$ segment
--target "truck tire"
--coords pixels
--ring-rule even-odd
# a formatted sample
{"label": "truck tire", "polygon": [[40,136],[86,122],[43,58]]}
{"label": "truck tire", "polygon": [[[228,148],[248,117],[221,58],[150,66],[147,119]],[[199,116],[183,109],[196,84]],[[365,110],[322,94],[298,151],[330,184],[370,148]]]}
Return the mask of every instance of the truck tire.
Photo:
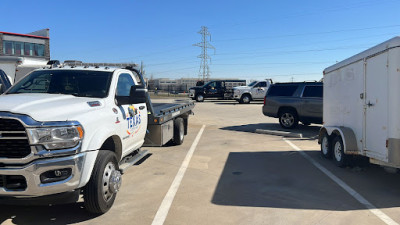
{"label": "truck tire", "polygon": [[297,113],[294,110],[290,109],[285,109],[281,111],[279,115],[279,122],[282,127],[287,129],[291,129],[295,128],[298,124],[299,120],[298,119]]}
{"label": "truck tire", "polygon": [[339,135],[335,137],[332,143],[333,156],[335,163],[338,167],[345,167],[347,163],[347,157],[344,152],[344,148],[343,141],[340,135]]}
{"label": "truck tire", "polygon": [[325,132],[322,137],[321,142],[321,153],[322,157],[330,159],[332,155],[332,144],[331,139],[327,133]]}
{"label": "truck tire", "polygon": [[199,102],[203,102],[204,100],[204,95],[202,94],[198,94],[196,97],[196,101]]}
{"label": "truck tire", "polygon": [[173,141],[175,145],[181,145],[183,143],[184,139],[184,122],[183,118],[176,118],[174,121],[174,132]]}
{"label": "truck tire", "polygon": [[92,213],[97,214],[103,214],[107,212],[112,206],[115,200],[118,191],[121,185],[121,174],[118,169],[118,162],[115,153],[111,151],[105,150],[100,150],[95,163],[90,180],[83,190],[84,203],[86,210]]}
{"label": "truck tire", "polygon": [[241,98],[240,99],[239,103],[242,104],[249,104],[251,100],[251,96],[248,94],[243,94]]}

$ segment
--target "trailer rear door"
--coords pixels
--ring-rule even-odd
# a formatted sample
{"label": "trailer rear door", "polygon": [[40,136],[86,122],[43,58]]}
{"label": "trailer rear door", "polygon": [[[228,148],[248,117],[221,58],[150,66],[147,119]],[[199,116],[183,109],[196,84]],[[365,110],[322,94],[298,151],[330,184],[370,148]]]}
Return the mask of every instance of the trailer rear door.
{"label": "trailer rear door", "polygon": [[388,114],[388,65],[388,53],[386,52],[368,59],[367,59],[365,80],[366,84],[365,99],[365,142],[366,140],[365,146],[368,156],[387,162],[387,153],[386,142],[388,131],[387,132]]}

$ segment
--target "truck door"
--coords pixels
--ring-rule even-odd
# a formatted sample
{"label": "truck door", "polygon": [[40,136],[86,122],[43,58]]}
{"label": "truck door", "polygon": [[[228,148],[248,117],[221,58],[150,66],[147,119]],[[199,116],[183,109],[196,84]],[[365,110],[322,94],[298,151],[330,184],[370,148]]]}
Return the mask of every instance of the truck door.
{"label": "truck door", "polygon": [[387,134],[387,129],[388,91],[388,72],[387,61],[388,53],[384,53],[368,59],[367,58],[365,83],[366,81],[365,100],[365,147],[368,156],[379,159],[383,161],[387,161],[387,151],[386,144]]}
{"label": "truck door", "polygon": [[212,82],[207,86],[205,92],[206,90],[206,97],[218,97],[218,95],[217,82],[215,81],[213,82]]}
{"label": "truck door", "polygon": [[216,84],[217,82],[217,88],[216,86],[217,92],[217,96],[215,97],[222,98],[223,98],[226,91],[225,82],[221,81],[217,81]]}
{"label": "truck door", "polygon": [[255,99],[263,99],[266,93],[267,87],[267,82],[263,81],[258,83],[251,89],[252,94],[252,98]]}
{"label": "truck door", "polygon": [[128,104],[126,100],[129,99],[130,91],[131,87],[138,84],[135,78],[128,73],[121,73],[118,78],[118,81],[116,91],[116,98],[119,103],[118,106],[120,111],[122,115],[122,118],[117,118],[116,123],[118,127],[118,131],[121,138],[124,152],[123,153],[129,150],[139,148],[143,143],[146,132],[147,126],[147,112],[145,103],[135,104]]}

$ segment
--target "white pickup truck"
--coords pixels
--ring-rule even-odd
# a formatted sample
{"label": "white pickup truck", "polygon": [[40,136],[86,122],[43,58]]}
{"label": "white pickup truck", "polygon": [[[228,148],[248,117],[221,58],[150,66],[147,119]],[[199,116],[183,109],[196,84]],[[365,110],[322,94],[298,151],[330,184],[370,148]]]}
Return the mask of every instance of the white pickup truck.
{"label": "white pickup truck", "polygon": [[233,94],[233,98],[239,102],[241,104],[247,104],[251,102],[253,100],[263,100],[270,85],[273,83],[271,79],[266,79],[268,80],[258,81],[254,81],[249,84],[250,85],[244,86],[234,87],[233,89],[234,93]]}
{"label": "white pickup truck", "polygon": [[117,193],[121,185],[121,173],[146,155],[145,151],[139,150],[143,145],[160,146],[170,141],[181,144],[187,131],[189,114],[194,106],[193,102],[153,105],[145,88],[143,78],[139,72],[131,67],[117,68],[84,65],[84,66],[69,66],[36,70],[26,76],[0,96],[0,197],[6,199],[45,196],[70,192],[83,194],[85,208],[90,212],[99,214],[107,212],[113,204]]}

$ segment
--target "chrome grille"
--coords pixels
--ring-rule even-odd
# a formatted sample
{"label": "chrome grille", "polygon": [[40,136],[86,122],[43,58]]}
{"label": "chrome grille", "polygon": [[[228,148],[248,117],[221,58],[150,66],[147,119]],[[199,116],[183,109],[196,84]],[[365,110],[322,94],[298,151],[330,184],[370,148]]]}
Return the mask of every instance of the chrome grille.
{"label": "chrome grille", "polygon": [[29,143],[27,135],[25,131],[25,127],[17,120],[0,118],[0,158],[23,158],[27,156],[31,153],[31,149]]}
{"label": "chrome grille", "polygon": [[25,127],[17,120],[13,119],[8,119],[0,118],[0,131],[25,131]]}

